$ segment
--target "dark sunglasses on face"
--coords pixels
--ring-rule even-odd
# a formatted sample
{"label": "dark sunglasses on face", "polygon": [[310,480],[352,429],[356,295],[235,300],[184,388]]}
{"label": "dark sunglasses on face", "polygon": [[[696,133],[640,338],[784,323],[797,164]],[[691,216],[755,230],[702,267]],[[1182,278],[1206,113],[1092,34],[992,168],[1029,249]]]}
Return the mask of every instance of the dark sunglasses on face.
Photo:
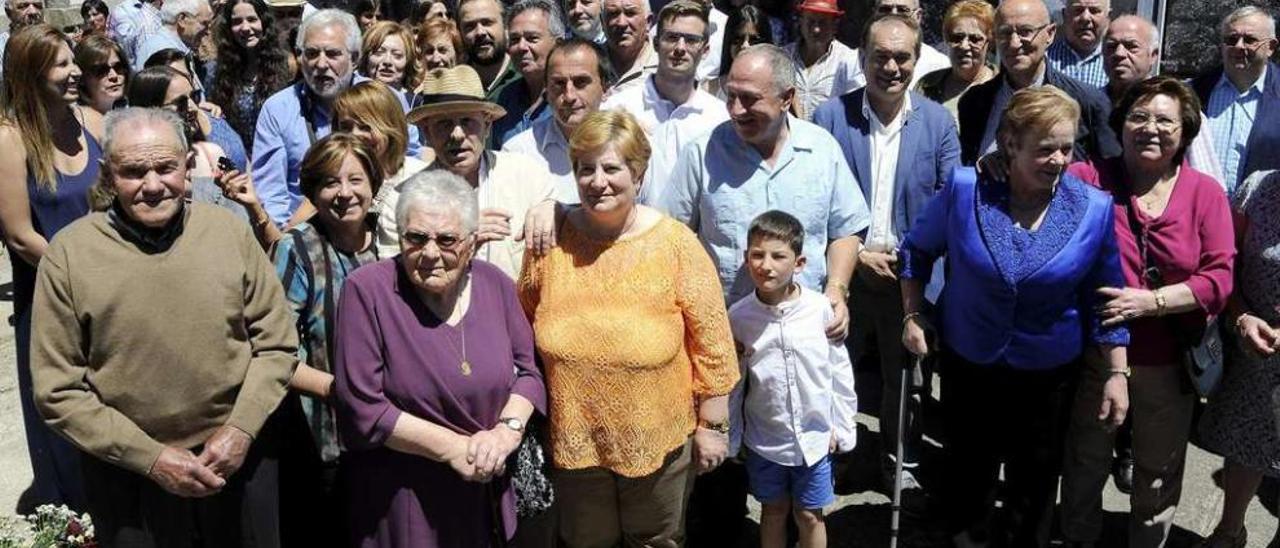
{"label": "dark sunglasses on face", "polygon": [[434,240],[439,249],[449,251],[454,251],[466,238],[466,236],[446,233],[432,236],[424,233],[413,231],[408,231],[402,235],[402,238],[411,245],[415,247],[421,247]]}
{"label": "dark sunglasses on face", "polygon": [[123,62],[117,61],[116,63],[108,64],[101,64],[93,65],[90,70],[90,74],[96,78],[103,78],[113,71],[117,74],[123,76],[127,75],[128,66]]}

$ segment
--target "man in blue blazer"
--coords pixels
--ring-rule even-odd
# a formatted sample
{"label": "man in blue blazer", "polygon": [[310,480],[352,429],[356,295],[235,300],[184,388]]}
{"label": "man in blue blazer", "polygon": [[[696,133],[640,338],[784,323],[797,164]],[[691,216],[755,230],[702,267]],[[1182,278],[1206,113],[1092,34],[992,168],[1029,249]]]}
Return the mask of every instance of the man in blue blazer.
{"label": "man in blue blazer", "polygon": [[[928,371],[913,367],[913,360],[900,343],[903,317],[901,294],[897,278],[897,245],[960,159],[959,144],[954,122],[944,107],[908,90],[922,46],[919,25],[914,19],[892,14],[874,20],[864,33],[862,63],[868,86],[826,102],[816,110],[813,122],[830,132],[838,142],[873,214],[851,286],[851,330],[848,342],[853,363],[870,355],[878,355],[883,379],[880,416],[881,432],[885,440],[894,440],[898,432],[897,414],[902,368],[913,368],[904,431],[904,491],[909,497],[922,492],[913,474],[921,441],[919,422],[921,401],[929,392]],[[893,444],[885,442],[885,471],[891,471]]]}
{"label": "man in blue blazer", "polygon": [[1223,172],[1223,182],[1229,194],[1254,171],[1280,168],[1280,110],[1280,67],[1268,61],[1277,45],[1274,19],[1265,11],[1253,6],[1244,6],[1227,15],[1220,28],[1220,44],[1223,66],[1192,80],[1192,84],[1204,108],[1206,126]]}
{"label": "man in blue blazer", "polygon": [[1049,85],[1059,88],[1078,102],[1081,110],[1075,145],[1075,159],[1080,160],[1118,157],[1121,152],[1119,141],[1108,123],[1110,103],[1098,88],[1089,86],[1067,76],[1049,66],[1045,56],[1047,48],[1054,40],[1056,29],[1042,0],[1004,0],[997,9],[995,35],[1002,61],[1001,75],[974,87],[961,96],[958,118],[963,164],[973,166],[982,155],[995,150],[995,134],[1005,106],[1014,92],[1030,86]]}

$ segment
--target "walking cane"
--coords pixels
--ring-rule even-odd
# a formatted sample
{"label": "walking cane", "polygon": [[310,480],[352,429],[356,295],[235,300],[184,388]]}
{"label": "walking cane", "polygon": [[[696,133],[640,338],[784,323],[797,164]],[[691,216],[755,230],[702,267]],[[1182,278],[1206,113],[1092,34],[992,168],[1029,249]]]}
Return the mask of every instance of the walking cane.
{"label": "walking cane", "polygon": [[899,399],[897,418],[895,464],[894,483],[892,496],[890,542],[890,548],[897,548],[899,537],[899,529],[901,510],[901,498],[903,483],[902,475],[903,473],[905,416],[908,378],[911,371],[921,367],[921,356],[915,356],[911,368],[903,368],[900,374]]}

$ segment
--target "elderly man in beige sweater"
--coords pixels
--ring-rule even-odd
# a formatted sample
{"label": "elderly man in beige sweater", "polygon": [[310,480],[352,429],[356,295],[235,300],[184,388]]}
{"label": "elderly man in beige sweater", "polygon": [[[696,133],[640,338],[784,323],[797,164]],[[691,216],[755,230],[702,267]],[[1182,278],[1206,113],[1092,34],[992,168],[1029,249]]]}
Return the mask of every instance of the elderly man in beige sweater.
{"label": "elderly man in beige sweater", "polygon": [[130,108],[107,116],[100,190],[112,199],[109,211],[90,215],[68,226],[50,246],[39,267],[33,313],[32,365],[36,404],[50,426],[89,455],[83,461],[86,494],[98,538],[105,546],[191,546],[197,537],[207,546],[279,546],[276,467],[268,418],[285,395],[296,361],[297,337],[279,281],[248,226],[218,207],[186,202],[186,168],[190,152],[178,117],[164,110]]}

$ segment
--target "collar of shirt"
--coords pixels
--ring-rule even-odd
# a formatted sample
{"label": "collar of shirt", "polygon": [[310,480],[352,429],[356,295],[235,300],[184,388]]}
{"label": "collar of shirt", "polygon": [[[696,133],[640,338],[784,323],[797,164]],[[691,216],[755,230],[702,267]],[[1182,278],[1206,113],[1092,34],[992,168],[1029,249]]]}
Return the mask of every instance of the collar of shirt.
{"label": "collar of shirt", "polygon": [[[1048,70],[1048,62],[1042,61],[1039,71],[1036,77],[1028,87],[1038,87],[1044,85]],[[1002,87],[1001,92],[1010,95],[1016,90],[1011,86],[1007,70],[1002,70],[1000,75],[1002,83]]]}
{"label": "collar of shirt", "polygon": [[171,246],[182,233],[190,209],[185,198],[179,201],[181,209],[167,225],[158,229],[147,227],[131,219],[123,210],[117,200],[113,202],[107,213],[110,224],[114,227],[127,239],[157,251],[166,249]]}
{"label": "collar of shirt", "polygon": [[624,74],[620,75],[615,83],[611,87],[615,89],[624,84],[637,78],[642,76],[646,71],[657,67],[658,63],[658,54],[649,41],[646,41],[641,51],[632,65]]}
{"label": "collar of shirt", "polygon": [[760,299],[758,290],[753,290],[750,294],[757,308],[770,316],[780,318],[785,317],[800,305],[803,294],[806,290],[793,280],[792,285],[796,288],[796,293],[792,299],[784,300],[776,304],[769,304]]}
{"label": "collar of shirt", "polygon": [[677,104],[662,97],[656,86],[656,74],[648,77],[645,85],[643,99],[646,104],[651,105],[658,114],[659,121],[669,118],[678,108],[700,112],[706,107],[699,100],[699,89],[695,86],[685,103]]}
{"label": "collar of shirt", "polygon": [[887,124],[881,121],[875,113],[870,104],[867,93],[863,93],[862,104],[862,114],[869,120],[872,131],[876,131],[885,130],[892,131],[906,124],[913,110],[913,105],[910,91],[904,95],[903,104],[897,116]]}
{"label": "collar of shirt", "polygon": [[534,122],[533,127],[534,134],[536,138],[535,142],[541,152],[546,156],[546,152],[549,147],[555,146],[567,152],[568,148],[568,143],[558,123],[553,115]]}
{"label": "collar of shirt", "polygon": [[1239,91],[1227,76],[1225,70],[1221,76],[1216,87],[1221,88],[1233,97],[1242,98],[1256,93],[1261,95],[1264,91],[1268,67],[1264,66],[1263,71],[1251,86],[1243,92]]}
{"label": "collar of shirt", "polygon": [[799,119],[787,113],[788,134],[786,143],[782,147],[777,159],[773,166],[769,166],[756,148],[742,140],[737,131],[731,131],[732,139],[732,144],[728,149],[737,151],[745,156],[744,160],[755,164],[759,170],[763,170],[772,177],[778,176],[794,159],[797,153],[806,153],[811,152],[817,147],[814,142],[815,136],[807,132],[803,124],[796,123]]}
{"label": "collar of shirt", "polygon": [[1055,57],[1059,57],[1059,61],[1073,61],[1069,64],[1082,64],[1090,62],[1101,56],[1102,52],[1102,46],[1101,42],[1089,53],[1082,55],[1078,52],[1072,46],[1066,39],[1065,33],[1060,35],[1050,47]]}

